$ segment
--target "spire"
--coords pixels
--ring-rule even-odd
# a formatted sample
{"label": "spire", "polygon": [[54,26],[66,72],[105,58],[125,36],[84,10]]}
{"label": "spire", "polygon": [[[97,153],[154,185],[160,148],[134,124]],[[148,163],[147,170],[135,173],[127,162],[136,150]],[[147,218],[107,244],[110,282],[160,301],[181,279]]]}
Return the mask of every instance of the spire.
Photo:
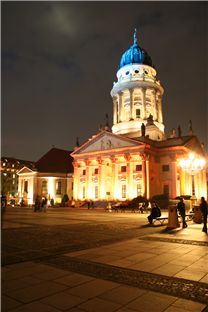
{"label": "spire", "polygon": [[107,112],[105,116],[106,120],[106,121],[104,129],[108,131],[110,130],[109,121],[108,115]]}
{"label": "spire", "polygon": [[134,34],[134,45],[138,45],[137,38],[137,29],[135,27]]}
{"label": "spire", "polygon": [[193,121],[189,120],[189,135],[192,136],[193,135],[193,131],[192,122]]}
{"label": "spire", "polygon": [[79,141],[79,137],[77,137],[76,140],[76,147],[79,147],[80,146]]}

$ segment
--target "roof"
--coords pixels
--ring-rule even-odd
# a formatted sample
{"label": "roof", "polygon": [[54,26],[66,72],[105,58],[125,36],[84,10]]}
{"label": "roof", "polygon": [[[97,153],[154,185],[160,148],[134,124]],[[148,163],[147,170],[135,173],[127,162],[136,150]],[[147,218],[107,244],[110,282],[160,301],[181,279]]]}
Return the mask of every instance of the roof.
{"label": "roof", "polygon": [[27,167],[32,169],[33,167],[34,169],[35,163],[34,161],[24,160],[12,157],[8,157],[2,156],[1,159],[1,161],[7,163],[7,167],[8,167],[14,164],[15,166],[15,168],[21,168],[25,166],[27,166]]}
{"label": "roof", "polygon": [[138,141],[149,144],[149,145],[159,149],[175,147],[179,147],[184,146],[190,149],[192,149],[196,151],[197,153],[201,154],[205,154],[205,153],[197,137],[193,135],[186,135],[188,136],[183,136],[171,138],[169,138],[165,140],[160,141],[156,141],[152,140],[147,137],[141,137],[137,138]]}
{"label": "roof", "polygon": [[42,172],[71,173],[73,172],[73,167],[72,163],[73,159],[70,155],[73,151],[68,151],[56,148],[53,148],[50,150],[36,162],[36,168],[38,172]]}
{"label": "roof", "polygon": [[136,35],[136,31],[135,29],[134,38],[134,42],[129,49],[125,51],[122,56],[120,62],[120,64],[119,68],[121,68],[125,66],[125,65],[134,64],[143,64],[148,65],[152,67],[152,62],[151,58],[145,50],[138,45]]}

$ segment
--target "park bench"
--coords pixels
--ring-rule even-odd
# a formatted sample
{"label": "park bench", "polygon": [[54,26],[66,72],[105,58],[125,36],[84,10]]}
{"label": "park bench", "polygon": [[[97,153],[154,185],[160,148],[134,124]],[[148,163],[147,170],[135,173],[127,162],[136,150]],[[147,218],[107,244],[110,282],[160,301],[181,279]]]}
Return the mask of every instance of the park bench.
{"label": "park bench", "polygon": [[158,222],[162,225],[167,219],[168,221],[168,217],[158,217],[155,219],[153,219],[153,224],[157,222]]}
{"label": "park bench", "polygon": [[[168,216],[166,217],[162,217],[162,216],[160,217],[155,218],[157,219],[153,219],[153,224],[157,222],[158,222],[162,225],[167,219],[168,221]],[[186,221],[190,221],[193,220],[193,213],[188,213],[190,214],[186,214]],[[181,220],[181,216],[178,216],[179,220],[180,222]]]}

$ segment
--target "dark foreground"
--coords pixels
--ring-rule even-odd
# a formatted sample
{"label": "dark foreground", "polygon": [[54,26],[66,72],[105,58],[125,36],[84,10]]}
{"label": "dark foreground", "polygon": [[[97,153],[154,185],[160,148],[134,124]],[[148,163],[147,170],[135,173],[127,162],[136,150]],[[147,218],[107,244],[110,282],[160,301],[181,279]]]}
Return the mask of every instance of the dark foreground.
{"label": "dark foreground", "polygon": [[50,209],[46,212],[34,212],[28,208],[8,208],[2,219],[2,311],[52,311],[124,311],[128,312],[139,311],[173,312],[192,311],[205,311],[208,300],[208,246],[207,235],[201,232],[201,225],[197,225],[190,222],[187,229],[180,229],[170,232],[165,231],[166,226],[148,226],[146,221],[147,215],[136,213],[113,213],[105,212],[101,209],[88,210],[84,209],[80,210],[66,208]]}

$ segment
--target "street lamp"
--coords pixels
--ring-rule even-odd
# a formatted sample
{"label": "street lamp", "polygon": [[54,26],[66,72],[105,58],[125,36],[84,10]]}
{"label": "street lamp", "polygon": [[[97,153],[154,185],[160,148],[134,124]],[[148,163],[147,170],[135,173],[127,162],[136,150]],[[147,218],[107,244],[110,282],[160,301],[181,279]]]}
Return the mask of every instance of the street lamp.
{"label": "street lamp", "polygon": [[186,159],[181,159],[179,163],[181,168],[185,171],[189,173],[191,175],[192,181],[192,196],[195,196],[195,185],[194,176],[195,174],[203,169],[205,165],[205,160],[206,159],[197,157],[194,153],[190,153]]}

